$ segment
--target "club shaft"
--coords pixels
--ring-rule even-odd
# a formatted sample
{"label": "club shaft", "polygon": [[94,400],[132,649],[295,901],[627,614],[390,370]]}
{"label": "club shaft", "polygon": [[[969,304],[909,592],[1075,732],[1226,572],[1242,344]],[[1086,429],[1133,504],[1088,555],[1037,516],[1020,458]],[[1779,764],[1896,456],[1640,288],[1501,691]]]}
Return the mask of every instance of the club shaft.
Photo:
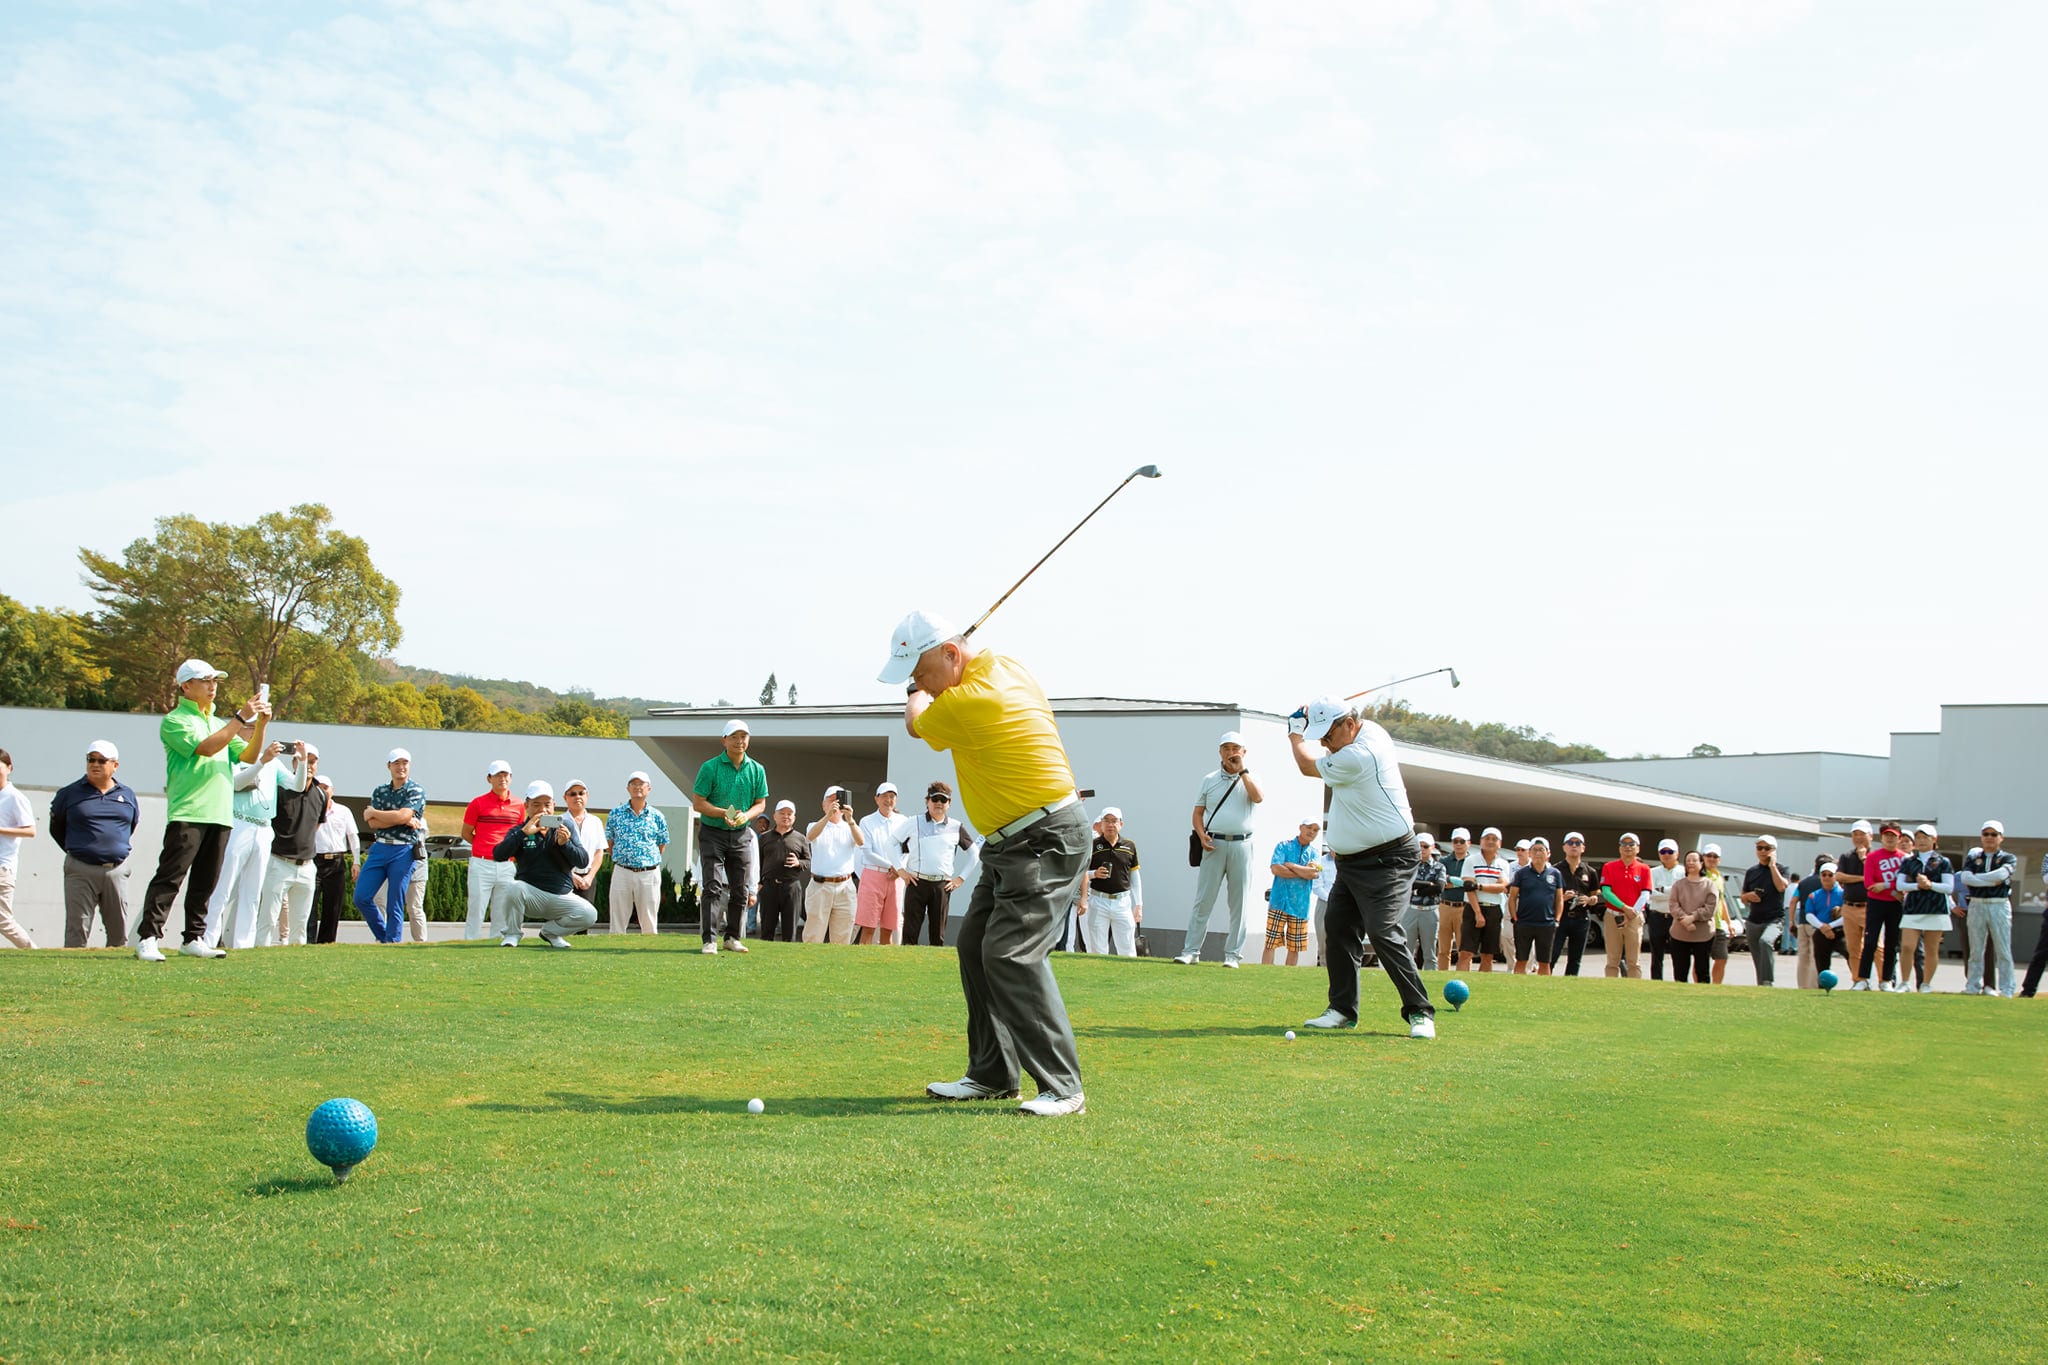
{"label": "club shaft", "polygon": [[1133,471],[1085,516],[979,617],[962,634],[963,639],[970,636],[998,609],[1043,565],[1134,479],[1138,476],[1138,471]]}
{"label": "club shaft", "polygon": [[1379,690],[1443,673],[1452,672],[1451,668],[1444,667],[1389,681],[1347,696],[1345,700],[1355,700]]}

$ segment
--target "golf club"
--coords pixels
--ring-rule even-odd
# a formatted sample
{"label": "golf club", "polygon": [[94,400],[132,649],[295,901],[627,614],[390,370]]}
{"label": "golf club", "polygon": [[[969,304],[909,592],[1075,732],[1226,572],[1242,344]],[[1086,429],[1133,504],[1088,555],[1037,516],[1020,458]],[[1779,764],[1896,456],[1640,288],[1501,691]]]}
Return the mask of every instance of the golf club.
{"label": "golf club", "polygon": [[1069,531],[992,605],[962,633],[962,639],[969,637],[1029,578],[1131,481],[1137,478],[1158,479],[1162,474],[1157,466],[1149,464],[1135,469]]}
{"label": "golf club", "polygon": [[[1347,696],[1343,700],[1354,700],[1386,688],[1432,676],[1440,673],[1449,674],[1453,689],[1460,687],[1461,683],[1453,667],[1443,667],[1392,680]],[[1305,710],[1299,708],[1291,713],[1291,718],[1299,719],[1305,717]]]}

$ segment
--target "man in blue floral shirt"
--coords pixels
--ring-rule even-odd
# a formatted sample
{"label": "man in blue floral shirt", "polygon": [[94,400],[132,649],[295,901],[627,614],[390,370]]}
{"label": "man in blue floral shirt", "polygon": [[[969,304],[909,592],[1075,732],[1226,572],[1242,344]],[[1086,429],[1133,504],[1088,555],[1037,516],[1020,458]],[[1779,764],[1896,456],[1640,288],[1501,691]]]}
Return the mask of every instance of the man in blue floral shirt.
{"label": "man in blue floral shirt", "polygon": [[610,933],[625,934],[635,913],[639,916],[641,933],[656,933],[660,905],[663,856],[670,835],[664,814],[649,804],[651,782],[646,772],[634,771],[627,780],[629,805],[610,810],[605,826],[614,864],[608,903]]}
{"label": "man in blue floral shirt", "polygon": [[[396,943],[401,937],[407,889],[417,866],[415,859],[426,829],[424,788],[409,778],[411,756],[404,748],[395,748],[386,756],[390,781],[374,790],[364,819],[375,840],[359,871],[353,895],[355,906],[379,943]],[[387,911],[378,909],[373,899],[379,887],[384,886]]]}

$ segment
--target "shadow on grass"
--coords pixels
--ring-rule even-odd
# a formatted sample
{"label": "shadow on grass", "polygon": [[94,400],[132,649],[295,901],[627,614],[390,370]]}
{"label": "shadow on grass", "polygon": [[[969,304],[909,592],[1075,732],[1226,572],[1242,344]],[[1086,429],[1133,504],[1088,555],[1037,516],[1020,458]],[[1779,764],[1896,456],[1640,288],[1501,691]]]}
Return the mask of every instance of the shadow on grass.
{"label": "shadow on grass", "polygon": [[336,1188],[337,1182],[332,1172],[318,1175],[281,1176],[257,1182],[247,1187],[244,1192],[253,1197],[263,1198]]}
{"label": "shadow on grass", "polygon": [[[1255,1038],[1278,1039],[1286,1032],[1285,1026],[1272,1025],[1241,1027],[1159,1028],[1123,1025],[1101,1025],[1075,1028],[1076,1037],[1155,1039]],[[1302,1039],[1323,1036],[1357,1036],[1407,1039],[1407,1031],[1365,1029],[1327,1030],[1301,1028],[1297,1031]]]}
{"label": "shadow on grass", "polygon": [[[605,1097],[573,1092],[548,1092],[548,1103],[477,1103],[466,1107],[479,1112],[529,1114],[574,1113],[654,1116],[696,1114],[748,1117],[744,1098],[683,1095],[624,1097]],[[770,1096],[763,1096],[768,1116],[830,1117],[907,1116],[954,1114],[984,1114],[1014,1110],[1016,1101],[952,1103],[916,1096]]]}

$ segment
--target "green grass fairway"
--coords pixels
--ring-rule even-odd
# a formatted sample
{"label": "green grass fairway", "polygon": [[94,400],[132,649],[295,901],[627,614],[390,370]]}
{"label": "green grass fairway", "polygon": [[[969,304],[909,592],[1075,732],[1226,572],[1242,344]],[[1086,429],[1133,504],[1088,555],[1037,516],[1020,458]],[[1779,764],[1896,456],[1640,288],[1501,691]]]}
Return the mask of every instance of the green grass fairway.
{"label": "green grass fairway", "polygon": [[[0,954],[0,1359],[640,1358],[919,1359],[1025,1356],[1144,1360],[2040,1361],[2047,1301],[2048,1009],[2030,1002],[1673,986],[1649,982],[1483,977],[1434,1043],[1410,1042],[1376,973],[1360,1031],[1282,1039],[1323,1006],[1320,972],[1057,958],[1080,1040],[1090,1112],[1077,1120],[1029,1121],[1007,1104],[928,1103],[922,1086],[963,1071],[963,1018],[952,951],[763,946],[748,956],[699,957],[694,939],[590,938],[571,953],[478,946],[288,948],[146,967],[124,952]],[[345,1187],[309,1159],[302,1125],[320,1100],[357,1096],[379,1114],[382,1143]]]}

